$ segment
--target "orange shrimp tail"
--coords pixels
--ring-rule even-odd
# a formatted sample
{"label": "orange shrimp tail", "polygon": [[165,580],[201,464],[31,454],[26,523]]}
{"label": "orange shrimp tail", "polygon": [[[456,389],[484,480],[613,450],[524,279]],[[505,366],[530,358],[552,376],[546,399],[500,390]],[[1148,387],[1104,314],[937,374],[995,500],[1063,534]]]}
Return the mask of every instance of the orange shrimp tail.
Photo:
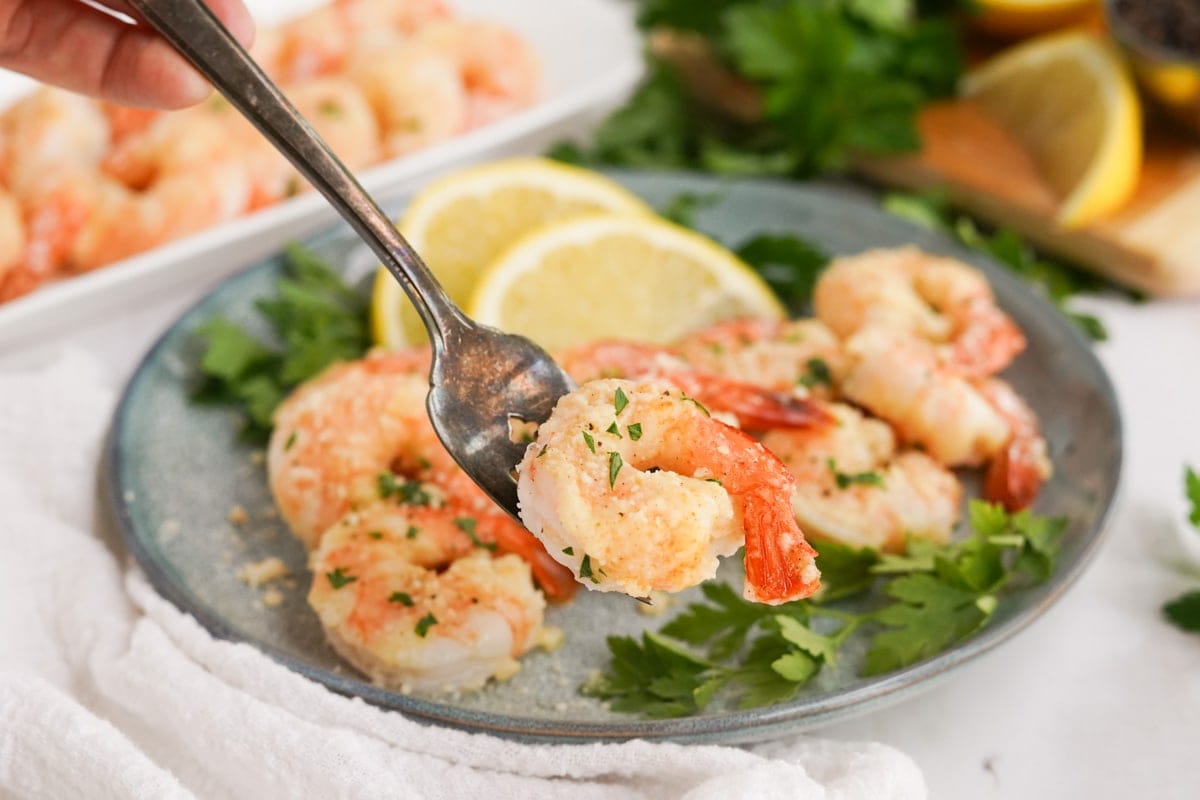
{"label": "orange shrimp tail", "polygon": [[563,602],[573,597],[579,586],[572,572],[551,557],[540,541],[529,532],[506,515],[499,513],[475,513],[479,523],[478,535],[481,541],[494,543],[500,552],[517,555],[529,564],[534,578],[548,599],[555,602]]}
{"label": "orange shrimp tail", "polygon": [[1032,443],[1018,438],[1012,442],[993,459],[986,472],[983,487],[983,495],[986,500],[1000,503],[1010,512],[1026,509],[1034,503],[1047,476],[1037,453],[1031,450]]}
{"label": "orange shrimp tail", "polygon": [[968,378],[981,378],[997,374],[1011,364],[1014,358],[1025,349],[1027,342],[1019,327],[1003,312],[990,305],[985,304],[984,308],[977,309],[969,315],[974,323],[958,337],[950,351],[950,363],[957,373]]}
{"label": "orange shrimp tail", "polygon": [[697,372],[663,376],[677,385],[685,392],[711,408],[732,412],[737,417],[742,427],[753,430],[809,428],[834,422],[833,417],[819,404],[805,399],[704,373]]}
{"label": "orange shrimp tail", "polygon": [[806,598],[814,594],[820,588],[819,571],[816,565],[817,552],[806,540],[793,515],[789,501],[780,503],[778,491],[747,495],[744,502],[743,519],[754,521],[746,525],[746,537],[744,558],[745,580],[743,595],[748,601],[773,605]]}

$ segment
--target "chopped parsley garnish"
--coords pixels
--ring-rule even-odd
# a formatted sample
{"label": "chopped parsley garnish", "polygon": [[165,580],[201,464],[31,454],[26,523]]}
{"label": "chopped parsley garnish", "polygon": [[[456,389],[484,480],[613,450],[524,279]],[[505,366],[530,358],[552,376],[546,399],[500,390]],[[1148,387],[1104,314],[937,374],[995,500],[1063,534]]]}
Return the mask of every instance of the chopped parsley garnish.
{"label": "chopped parsley garnish", "polygon": [[461,517],[454,520],[454,524],[468,536],[474,546],[484,548],[490,550],[495,550],[497,546],[495,542],[484,542],[479,539],[476,532],[477,528],[477,520],[467,517]]}
{"label": "chopped parsley garnish", "polygon": [[432,504],[434,498],[424,487],[420,482],[407,480],[390,472],[380,473],[377,479],[378,492],[381,499],[395,498],[400,504],[424,506]]}
{"label": "chopped parsley garnish", "polygon": [[619,438],[621,438],[621,434],[618,426],[615,420],[606,430],[607,433],[617,436]]}
{"label": "chopped parsley garnish", "polygon": [[[591,558],[588,554],[584,554],[579,569],[579,575],[580,579],[590,579],[594,584],[598,584],[600,580],[594,573],[593,566]],[[603,574],[603,570],[597,565],[595,570]]]}
{"label": "chopped parsley garnish", "polygon": [[219,315],[200,325],[195,332],[203,348],[200,368],[205,380],[191,399],[196,403],[236,405],[246,415],[242,438],[263,443],[270,434],[274,409],[294,387],[336,361],[362,357],[370,345],[366,298],[343,282],[341,276],[313,254],[293,244],[286,249],[283,273],[275,282],[275,295],[255,301],[257,312],[271,332],[264,338]]}
{"label": "chopped parsley garnish", "polygon": [[406,539],[412,539],[417,537],[419,533],[419,529],[414,525],[409,525],[406,531]]}
{"label": "chopped parsley garnish", "polygon": [[293,447],[296,442],[297,438],[297,431],[292,431],[289,435],[285,443],[284,448],[285,452],[289,451]]}
{"label": "chopped parsley garnish", "polygon": [[396,591],[389,595],[388,600],[389,603],[398,603],[406,607],[412,607],[414,602],[410,595],[404,592]]}
{"label": "chopped parsley garnish", "polygon": [[562,550],[563,553],[569,556],[573,556],[574,552],[573,547],[569,546]]}
{"label": "chopped parsley garnish", "polygon": [[614,393],[614,406],[616,415],[620,414],[628,404],[628,399],[621,387],[617,387]]}
{"label": "chopped parsley garnish", "polygon": [[684,402],[688,402],[693,404],[706,416],[711,417],[711,414],[705,405],[693,398],[683,394],[680,399]]}
{"label": "chopped parsley garnish", "polygon": [[416,634],[421,638],[425,638],[430,628],[438,622],[435,616],[430,612],[421,618],[416,624],[414,629]]}
{"label": "chopped parsley garnish", "polygon": [[827,362],[820,358],[813,357],[807,360],[806,365],[807,373],[799,378],[799,384],[807,388],[813,388],[817,386],[828,386],[832,385],[832,375]]}
{"label": "chopped parsley garnish", "polygon": [[[1186,593],[1165,604],[1162,609],[1167,619],[1182,630],[1190,632],[1200,632],[1200,588]],[[1189,466],[1185,466],[1184,475],[1184,494],[1190,506],[1188,519],[1192,526],[1200,531],[1200,476]]]}
{"label": "chopped parsley garnish", "polygon": [[634,423],[627,426],[627,432],[631,440],[636,441],[640,440],[642,433],[642,427],[641,423]]}
{"label": "chopped parsley garnish", "polygon": [[617,476],[623,465],[623,461],[619,453],[615,452],[610,452],[609,461],[609,474],[610,488],[614,488]]}
{"label": "chopped parsley garnish", "polygon": [[[990,621],[1005,589],[1047,579],[1052,572],[1065,520],[1036,516],[1027,511],[1010,514],[999,506],[972,500],[969,516],[973,531],[965,540],[942,546],[911,540],[904,555],[885,557],[872,550],[822,542],[818,563],[823,571],[820,597],[773,606],[748,603],[729,584],[709,583],[701,587],[705,600],[688,606],[657,633],[646,632],[639,638],[609,636],[610,665],[580,688],[584,693],[608,700],[611,709],[653,717],[677,717],[702,711],[721,693],[743,709],[782,702],[792,698],[827,665],[834,665],[850,637],[865,639],[865,655],[859,666],[860,674],[871,675],[898,669],[929,657],[970,636]],[[846,610],[829,605],[834,599],[855,598]]]}
{"label": "chopped parsley garnish", "polygon": [[595,445],[595,441],[591,434],[586,431],[583,431],[582,434],[584,440],[590,452],[594,453],[596,452]]}
{"label": "chopped parsley garnish", "polygon": [[845,489],[853,485],[861,485],[884,488],[884,478],[879,472],[867,471],[856,473],[846,473],[838,471],[835,459],[829,458],[826,465],[834,476],[836,484],[839,489]]}
{"label": "chopped parsley garnish", "polygon": [[375,530],[368,533],[368,537],[374,540],[379,540],[383,538],[383,534],[382,531]]}
{"label": "chopped parsley garnish", "polygon": [[338,590],[349,584],[359,580],[356,576],[351,575],[342,567],[338,567],[330,571],[325,573],[328,580],[333,589]]}

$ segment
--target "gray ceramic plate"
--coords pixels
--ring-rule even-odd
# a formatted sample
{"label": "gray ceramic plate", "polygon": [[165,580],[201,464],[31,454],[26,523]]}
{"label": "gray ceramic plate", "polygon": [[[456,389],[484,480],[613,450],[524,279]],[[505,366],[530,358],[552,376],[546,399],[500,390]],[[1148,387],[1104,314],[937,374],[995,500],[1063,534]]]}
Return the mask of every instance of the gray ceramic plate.
{"label": "gray ceramic plate", "polygon": [[[724,192],[723,202],[698,214],[697,226],[731,244],[758,232],[795,232],[836,254],[912,242],[928,250],[963,257],[988,273],[1002,305],[1026,331],[1030,347],[1006,374],[1039,413],[1057,469],[1035,510],[1070,519],[1057,572],[1049,581],[1007,596],[987,629],[931,659],[895,673],[869,678],[857,677],[855,652],[847,653],[792,702],[755,710],[715,709],[698,716],[672,720],[644,720],[607,710],[602,703],[579,695],[576,688],[589,672],[607,664],[606,634],[628,634],[660,626],[663,620],[637,613],[634,603],[618,595],[582,592],[572,604],[548,611],[548,621],[566,630],[567,642],[557,653],[528,655],[515,679],[476,693],[436,697],[407,696],[373,686],[340,660],[324,642],[317,620],[304,601],[309,580],[303,551],[274,514],[259,453],[237,443],[238,417],[227,410],[193,406],[187,399],[197,380],[198,353],[192,330],[216,313],[261,330],[253,309],[254,298],[269,294],[282,259],[260,264],[227,281],[183,316],[155,345],[130,381],[114,420],[108,477],[114,508],[128,546],[159,591],[220,637],[252,643],[285,665],[335,690],[436,723],[533,740],[558,741],[612,740],[639,737],[692,741],[746,742],[808,728],[902,698],[1003,641],[1040,615],[1078,575],[1097,544],[1117,486],[1121,457],[1121,426],[1111,385],[1088,344],[1054,310],[998,266],[965,252],[944,238],[881,212],[873,204],[838,187],[742,182],[726,186],[711,179],[688,176],[617,174],[618,179],[656,206],[681,192]],[[238,566],[270,556],[283,558],[295,579],[277,606],[267,607],[260,593],[235,578]],[[362,247],[342,226],[304,243],[333,264],[364,263]],[[245,508],[250,521],[237,527],[227,520],[232,506]]]}

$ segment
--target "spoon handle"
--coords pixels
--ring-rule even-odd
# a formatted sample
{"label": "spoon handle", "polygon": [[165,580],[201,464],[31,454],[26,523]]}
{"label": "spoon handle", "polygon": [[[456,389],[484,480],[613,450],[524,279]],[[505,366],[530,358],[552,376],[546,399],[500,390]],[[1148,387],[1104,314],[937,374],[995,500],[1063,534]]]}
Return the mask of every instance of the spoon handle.
{"label": "spoon handle", "polygon": [[450,299],[425,264],[343,164],[271,80],[200,0],[128,0],[129,4],[223,94],[320,191],[378,255],[387,269],[395,276],[419,312],[437,353],[442,350],[447,340],[470,322]]}

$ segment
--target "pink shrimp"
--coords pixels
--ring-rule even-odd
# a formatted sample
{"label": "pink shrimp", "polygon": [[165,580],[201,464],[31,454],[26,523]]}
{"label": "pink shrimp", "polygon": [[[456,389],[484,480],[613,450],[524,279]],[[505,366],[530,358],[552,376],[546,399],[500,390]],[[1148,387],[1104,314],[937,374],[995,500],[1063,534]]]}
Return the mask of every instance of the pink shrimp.
{"label": "pink shrimp", "polygon": [[723,375],[735,380],[781,392],[796,392],[806,396],[829,398],[845,370],[845,361],[838,338],[820,321],[813,319],[784,320],[753,318],[722,322],[687,337],[674,348],[687,362],[700,369]]}
{"label": "pink shrimp", "polygon": [[975,387],[1009,425],[1011,435],[1006,443],[993,457],[985,473],[983,492],[986,499],[1003,504],[1011,512],[1032,506],[1042,486],[1052,475],[1052,464],[1049,458],[1047,442],[1041,434],[1036,415],[1006,382],[996,378],[980,380]]}
{"label": "pink shrimp", "polygon": [[471,129],[484,125],[529,106],[536,100],[540,90],[540,67],[535,52],[519,35],[504,27],[493,23],[445,21],[431,24],[417,31],[413,40],[429,44],[449,57],[458,69],[467,95],[466,128]]}
{"label": "pink shrimp", "polygon": [[670,383],[611,380],[590,381],[560,400],[517,467],[521,518],[555,560],[571,568],[590,589],[644,596],[653,591],[679,591],[714,576],[719,556],[732,554],[744,543],[745,597],[754,602],[777,604],[811,595],[820,585],[815,555],[792,514],[796,480],[780,461],[752,437],[716,419]]}
{"label": "pink shrimp", "polygon": [[817,316],[843,340],[870,326],[894,328],[912,333],[937,344],[941,360],[965,378],[993,375],[1008,365],[1025,347],[1025,338],[1014,322],[997,306],[989,284],[982,274],[960,261],[928,254],[912,246],[888,250],[875,250],[835,260],[819,278],[813,294]]}
{"label": "pink shrimp", "polygon": [[593,379],[617,377],[666,381],[713,410],[734,414],[742,426],[753,429],[803,427],[827,420],[827,415],[816,405],[794,395],[776,392],[693,368],[667,348],[655,345],[616,340],[609,340],[581,346],[560,355],[559,360],[566,371],[580,383]]}

